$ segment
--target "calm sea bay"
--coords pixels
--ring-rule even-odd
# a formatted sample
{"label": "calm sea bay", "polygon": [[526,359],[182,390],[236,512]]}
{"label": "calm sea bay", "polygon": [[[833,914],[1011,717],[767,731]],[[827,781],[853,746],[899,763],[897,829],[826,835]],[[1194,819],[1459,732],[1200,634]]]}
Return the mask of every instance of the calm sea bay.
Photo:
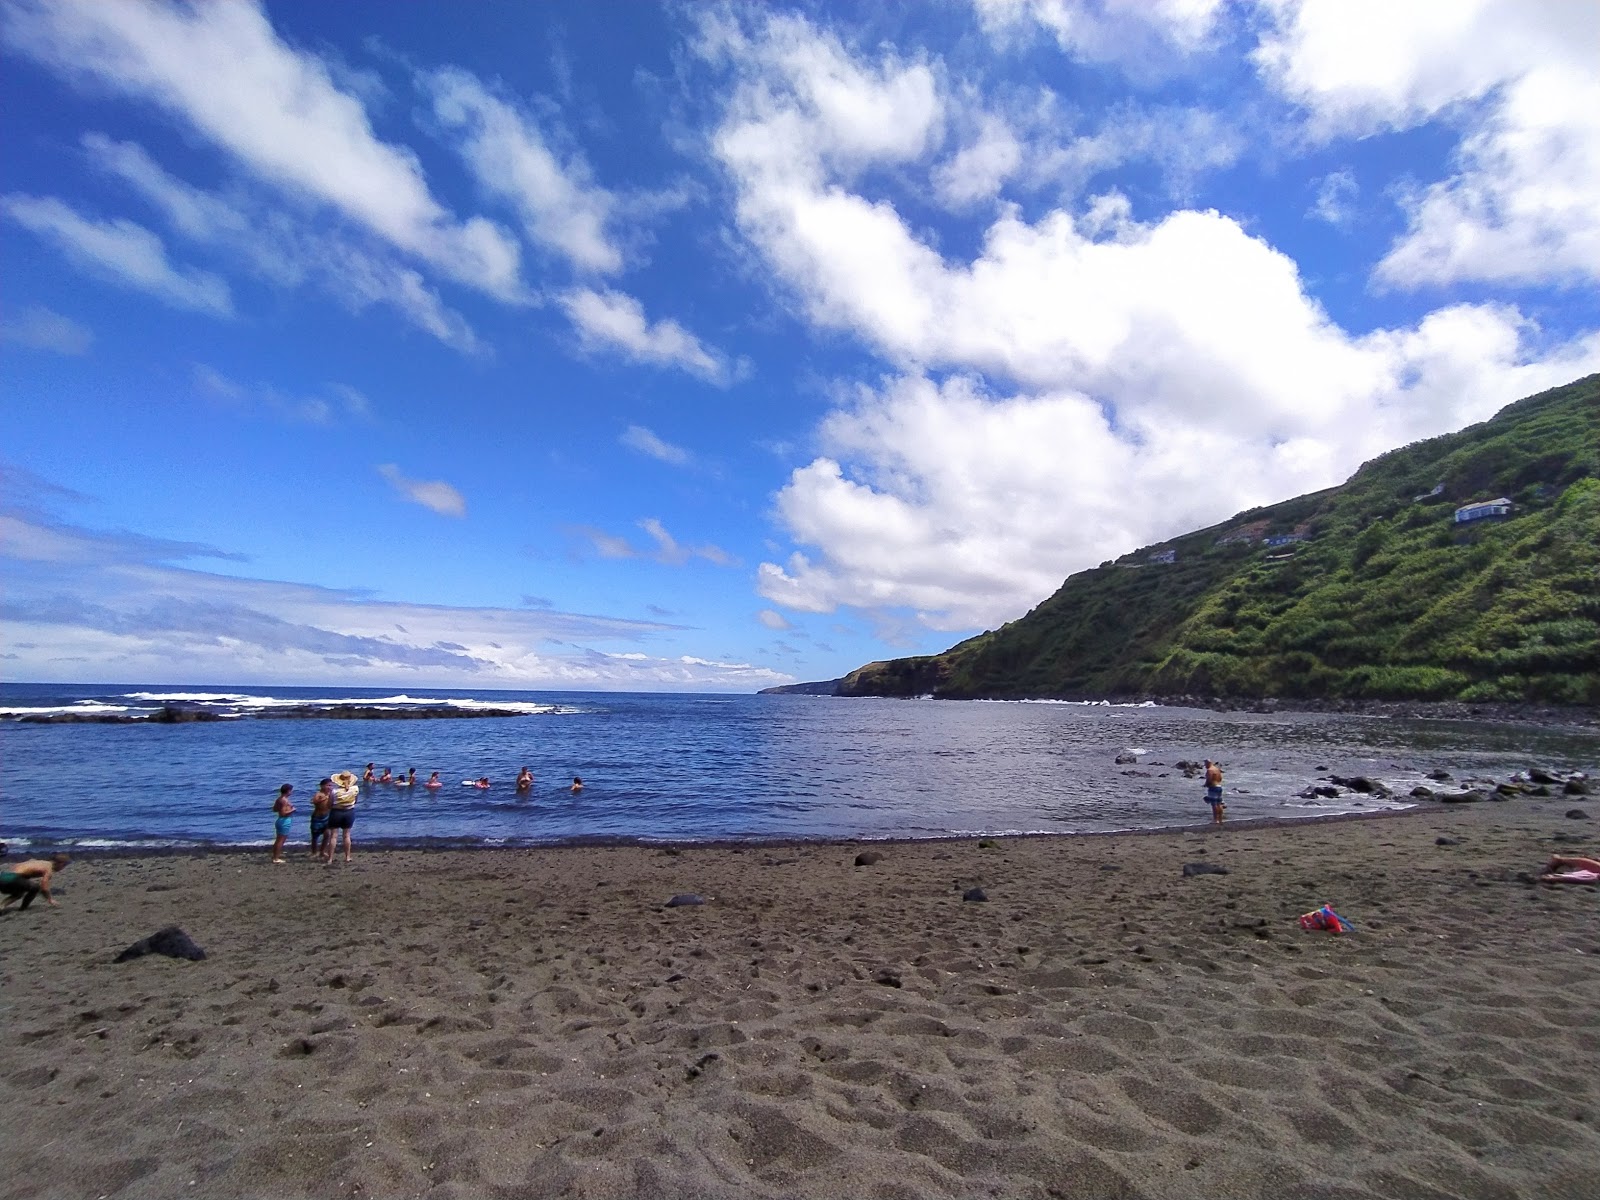
{"label": "calm sea bay", "polygon": [[[261,844],[271,840],[271,802],[279,782],[295,784],[295,838],[304,839],[310,796],[321,776],[366,765],[440,773],[442,789],[367,787],[358,808],[357,842],[369,845],[525,845],[589,839],[668,840],[925,837],[1032,832],[1085,832],[1196,825],[1209,817],[1200,784],[1173,767],[1181,759],[1217,758],[1225,765],[1230,817],[1290,819],[1385,807],[1369,797],[1306,801],[1297,794],[1329,772],[1380,778],[1404,798],[1432,769],[1499,779],[1532,766],[1593,772],[1600,759],[1600,734],[1579,728],[1324,714],[1249,714],[1167,707],[1120,707],[1058,703],[850,700],[827,697],[343,689],[0,684],[0,837],[17,849]],[[518,717],[414,720],[255,719],[249,715],[282,705],[338,702],[520,706]],[[211,709],[231,719],[180,725],[29,724],[18,715],[56,711],[148,712],[164,703]],[[531,797],[518,796],[512,782],[524,764],[536,775]],[[461,784],[484,774],[493,782],[485,792]],[[587,784],[580,795],[567,790],[575,774]]]}

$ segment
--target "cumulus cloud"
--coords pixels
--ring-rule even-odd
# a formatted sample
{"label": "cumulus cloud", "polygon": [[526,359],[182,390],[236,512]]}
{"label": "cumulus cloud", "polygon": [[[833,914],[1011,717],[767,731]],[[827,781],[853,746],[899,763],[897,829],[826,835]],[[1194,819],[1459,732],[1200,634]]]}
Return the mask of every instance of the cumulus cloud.
{"label": "cumulus cloud", "polygon": [[1338,226],[1347,225],[1354,217],[1354,206],[1359,193],[1359,185],[1352,172],[1345,170],[1331,173],[1318,181],[1315,200],[1308,214],[1331,225]]}
{"label": "cumulus cloud", "polygon": [[502,229],[480,216],[460,221],[434,198],[413,153],[376,137],[360,98],[340,89],[326,63],[281,41],[261,9],[249,1],[179,6],[158,0],[130,0],[109,4],[94,0],[19,0],[4,9],[3,31],[10,44],[60,73],[154,103],[258,177],[292,195],[324,203],[382,239],[457,280],[506,300],[521,296],[518,246]]}
{"label": "cumulus cloud", "polygon": [[364,592],[207,572],[176,564],[203,556],[237,558],[211,548],[130,534],[89,530],[7,504],[0,512],[0,565],[8,584],[0,608],[12,670],[26,678],[101,679],[106,669],[123,678],[176,683],[198,677],[278,683],[325,683],[331,669],[352,684],[640,690],[688,687],[746,692],[794,679],[790,675],[742,662],[696,658],[662,650],[609,651],[609,645],[648,646],[680,629],[659,622],[519,608],[468,607],[375,601]]}
{"label": "cumulus cloud", "polygon": [[571,154],[565,163],[554,153],[532,117],[490,93],[474,75],[456,68],[424,76],[424,84],[432,92],[435,115],[447,126],[465,135],[460,151],[480,182],[491,192],[511,202],[523,220],[526,233],[533,242],[562,256],[578,270],[612,274],[623,267],[622,251],[606,229],[616,203],[610,193],[593,182],[590,168],[581,156]]}
{"label": "cumulus cloud", "polygon": [[687,466],[691,460],[691,456],[687,450],[663,440],[646,427],[630,424],[619,438],[621,444],[660,461],[676,466]]}
{"label": "cumulus cloud", "polygon": [[93,342],[92,331],[72,319],[45,307],[36,305],[27,307],[13,315],[0,320],[0,342],[72,356],[79,356],[87,353]]}
{"label": "cumulus cloud", "polygon": [[230,292],[224,279],[203,270],[182,268],[169,261],[163,241],[148,229],[126,219],[98,220],[85,216],[59,199],[13,194],[0,199],[0,208],[13,220],[58,248],[79,268],[123,286],[148,294],[174,307],[219,316],[232,316],[233,309]]}
{"label": "cumulus cloud", "polygon": [[446,482],[416,480],[406,477],[395,464],[382,464],[376,469],[402,497],[442,515],[459,518],[466,516],[466,501],[456,488]]}
{"label": "cumulus cloud", "polygon": [[[909,93],[906,76],[927,68],[888,56],[844,67],[836,39],[777,20],[738,48],[739,79],[713,144],[733,183],[740,231],[812,324],[855,336],[901,371],[823,423],[824,456],[796,471],[777,497],[776,514],[802,549],[758,570],[761,595],[795,610],[908,607],[935,628],[958,629],[1012,618],[1057,586],[1064,574],[1147,541],[1219,520],[1240,508],[1336,483],[1370,454],[1485,417],[1506,401],[1600,367],[1600,338],[1541,348],[1541,335],[1511,306],[1463,305],[1440,309],[1414,324],[1356,335],[1338,326],[1309,294],[1292,259],[1221,212],[1182,210],[1142,223],[1116,194],[1029,220],[1003,207],[969,260],[948,259],[885,200],[867,195],[858,181],[871,159],[909,171],[908,156],[932,159],[931,116],[944,108],[937,95],[901,115],[899,140],[850,137],[846,156],[829,114],[812,99],[823,80],[850,79],[861,111],[891,110]],[[924,377],[933,370],[953,373],[942,383]]]}
{"label": "cumulus cloud", "polygon": [[1409,226],[1377,269],[1379,280],[1406,287],[1466,280],[1519,283],[1600,279],[1600,73],[1595,72],[1595,46],[1600,44],[1600,9],[1592,4],[1530,4],[1515,0],[1483,0],[1470,4],[1345,3],[1341,0],[1263,0],[1272,23],[1255,56],[1264,78],[1310,113],[1312,136],[1324,139],[1409,128],[1440,118],[1463,126],[1451,176],[1415,189],[1404,199]]}
{"label": "cumulus cloud", "polygon": [[566,292],[559,300],[578,332],[582,346],[589,351],[617,351],[634,360],[660,366],[675,366],[712,383],[728,383],[731,374],[726,363],[674,320],[663,319],[653,323],[648,320],[638,299],[618,291],[581,288]]}

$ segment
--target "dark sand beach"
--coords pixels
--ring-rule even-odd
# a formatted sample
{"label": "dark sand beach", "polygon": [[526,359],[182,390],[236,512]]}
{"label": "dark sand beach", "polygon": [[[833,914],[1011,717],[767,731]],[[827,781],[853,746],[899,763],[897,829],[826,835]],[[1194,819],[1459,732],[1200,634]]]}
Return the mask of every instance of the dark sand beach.
{"label": "dark sand beach", "polygon": [[[352,866],[268,865],[264,852],[81,859],[59,877],[60,907],[0,916],[0,1198],[117,1197],[961,1197],[1584,1198],[1597,1195],[1600,1153],[1600,889],[1529,883],[1551,851],[1594,853],[1568,802],[1518,800],[1369,820],[1209,832],[860,845],[359,853]],[[205,961],[111,960],[123,947],[175,921],[209,952]],[[1346,937],[1300,930],[1295,918],[1327,901],[1358,926]],[[1201,860],[1230,872],[1183,877],[1182,865]],[[663,907],[680,892],[703,896],[701,906]],[[881,851],[881,863],[853,866],[862,849]]]}

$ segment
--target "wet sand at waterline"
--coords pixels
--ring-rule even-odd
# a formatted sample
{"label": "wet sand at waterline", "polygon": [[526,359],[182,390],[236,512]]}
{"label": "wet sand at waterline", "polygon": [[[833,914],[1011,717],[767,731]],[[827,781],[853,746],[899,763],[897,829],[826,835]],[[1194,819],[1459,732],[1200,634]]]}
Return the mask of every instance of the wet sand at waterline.
{"label": "wet sand at waterline", "polygon": [[[235,853],[79,859],[58,878],[60,906],[0,916],[0,1199],[32,1197],[906,1197],[1592,1197],[1600,1158],[1600,888],[1529,885],[1550,852],[1594,853],[1568,803],[1519,800],[1368,820],[1155,834],[902,843],[358,853],[350,867]],[[175,922],[209,953],[205,961],[111,959],[130,943]],[[1357,926],[1346,936],[1300,930],[1296,917],[1327,902]],[[1182,865],[1201,860],[1230,872],[1183,877]],[[704,904],[663,907],[686,892]]]}

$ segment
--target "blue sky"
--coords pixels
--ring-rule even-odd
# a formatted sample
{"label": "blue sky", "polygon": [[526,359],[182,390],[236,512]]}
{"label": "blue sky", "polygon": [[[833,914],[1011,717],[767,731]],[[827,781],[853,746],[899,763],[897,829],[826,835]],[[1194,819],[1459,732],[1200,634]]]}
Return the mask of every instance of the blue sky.
{"label": "blue sky", "polygon": [[18,680],[729,690],[835,676],[872,659],[932,651],[1023,614],[1074,571],[1253,506],[1334,484],[1374,453],[1481,420],[1512,399],[1600,370],[1600,7],[1567,2],[1307,0],[977,0],[912,6],[374,2],[175,3],[164,0],[0,0],[0,330],[3,677]]}

